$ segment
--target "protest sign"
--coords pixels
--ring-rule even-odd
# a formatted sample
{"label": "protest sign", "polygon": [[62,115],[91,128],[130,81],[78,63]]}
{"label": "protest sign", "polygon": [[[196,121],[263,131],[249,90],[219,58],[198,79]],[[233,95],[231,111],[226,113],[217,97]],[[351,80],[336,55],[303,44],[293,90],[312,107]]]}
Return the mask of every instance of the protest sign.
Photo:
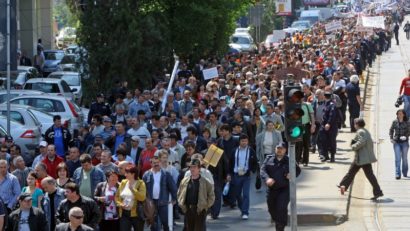
{"label": "protest sign", "polygon": [[216,167],[224,151],[216,146],[217,145],[212,144],[208,149],[208,150],[203,160],[205,163],[210,165],[214,167]]}
{"label": "protest sign", "polygon": [[385,29],[385,25],[384,20],[385,22],[385,17],[383,16],[378,16],[370,17],[362,16],[361,18],[363,27],[378,28]]}
{"label": "protest sign", "polygon": [[218,72],[216,67],[212,67],[214,68],[205,69],[201,72],[203,72],[204,80],[206,80],[218,77],[218,75],[219,77]]}
{"label": "protest sign", "polygon": [[325,24],[325,29],[327,33],[335,31],[339,29],[342,29],[343,27],[342,23],[339,19],[339,21],[335,21]]}

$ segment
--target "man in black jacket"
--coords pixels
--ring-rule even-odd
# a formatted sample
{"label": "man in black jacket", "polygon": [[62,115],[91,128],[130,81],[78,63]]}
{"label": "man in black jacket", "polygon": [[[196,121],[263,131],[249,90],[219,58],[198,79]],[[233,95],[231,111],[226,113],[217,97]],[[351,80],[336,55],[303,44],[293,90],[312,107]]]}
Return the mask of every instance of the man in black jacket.
{"label": "man in black jacket", "polygon": [[93,231],[94,229],[88,226],[83,224],[84,213],[83,212],[80,207],[73,207],[69,212],[69,216],[70,222],[66,223],[62,223],[57,226],[55,230],[56,231],[65,231],[69,230],[82,231]]}
{"label": "man in black jacket", "polygon": [[[271,155],[267,157],[261,167],[260,173],[262,178],[265,182],[267,187],[267,200],[268,210],[271,216],[271,222],[276,222],[276,231],[284,231],[287,223],[288,213],[288,205],[290,201],[289,180],[289,159],[286,155],[286,148],[283,142],[276,146],[275,156]],[[300,168],[296,164],[296,176],[298,176],[301,172]]]}
{"label": "man in black jacket", "polygon": [[28,193],[22,193],[19,197],[20,208],[14,211],[8,216],[8,220],[7,231],[29,230],[32,231],[48,231],[49,229],[46,218],[43,212],[38,208],[32,206],[32,196]]}
{"label": "man in black jacket", "polygon": [[102,116],[110,116],[111,114],[110,104],[104,102],[105,98],[104,99],[104,94],[100,93],[101,94],[97,94],[97,101],[92,103],[90,106],[90,109],[88,114],[88,118],[87,120],[88,124],[91,124],[91,121],[94,115],[97,114],[101,115]]}
{"label": "man in black jacket", "polygon": [[72,137],[70,131],[66,128],[62,126],[61,120],[61,116],[59,115],[55,115],[53,116],[53,120],[54,124],[51,127],[46,130],[45,135],[45,139],[48,144],[54,144],[56,148],[56,152],[58,156],[64,158],[69,146],[69,142],[71,141]]}
{"label": "man in black jacket", "polygon": [[83,223],[95,229],[100,221],[102,216],[99,208],[95,201],[90,198],[86,197],[80,195],[80,191],[79,186],[74,183],[68,183],[65,187],[65,192],[66,198],[61,202],[56,214],[56,224],[60,223],[69,222],[69,212],[73,207],[77,207],[81,208],[84,213]]}

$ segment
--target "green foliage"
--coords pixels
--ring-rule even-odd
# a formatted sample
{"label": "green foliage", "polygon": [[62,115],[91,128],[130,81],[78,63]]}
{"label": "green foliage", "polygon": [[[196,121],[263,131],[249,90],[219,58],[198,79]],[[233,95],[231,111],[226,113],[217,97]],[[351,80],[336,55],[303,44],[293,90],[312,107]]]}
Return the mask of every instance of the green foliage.
{"label": "green foliage", "polygon": [[273,29],[274,30],[278,30],[283,28],[283,17],[281,16],[277,16],[276,13],[276,7],[274,1],[268,0],[262,0],[261,2],[264,6],[264,13],[262,18],[261,33],[261,38],[264,39],[268,34],[272,34]]}
{"label": "green foliage", "polygon": [[53,10],[53,17],[54,19],[57,23],[59,28],[68,27],[76,27],[78,21],[76,15],[75,15],[70,11],[69,7],[66,3],[65,0],[56,0],[54,1]]}
{"label": "green foliage", "polygon": [[165,67],[170,73],[174,62],[172,58],[174,52],[182,59],[189,59],[192,64],[203,57],[222,54],[228,50],[229,35],[234,31],[236,19],[245,12],[253,0],[209,0],[205,1],[195,0],[106,0],[102,1],[88,0],[82,0],[86,4],[85,10],[81,10],[78,4],[79,0],[67,0],[69,7],[79,18],[81,23],[77,31],[78,44],[88,50],[88,62],[90,78],[85,84],[88,91],[93,93],[100,89],[109,89],[114,79],[127,80],[130,87],[143,87],[152,85],[152,78],[162,74]]}

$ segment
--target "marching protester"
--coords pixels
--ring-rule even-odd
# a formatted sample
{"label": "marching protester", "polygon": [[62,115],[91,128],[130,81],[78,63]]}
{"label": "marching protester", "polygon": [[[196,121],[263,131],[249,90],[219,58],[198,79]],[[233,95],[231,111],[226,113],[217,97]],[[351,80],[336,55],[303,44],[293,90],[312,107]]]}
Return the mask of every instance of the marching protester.
{"label": "marching protester", "polygon": [[69,222],[65,223],[58,224],[55,230],[58,231],[76,230],[77,231],[93,231],[94,229],[84,224],[83,225],[84,218],[84,214],[81,208],[77,207],[74,207],[69,210]]}

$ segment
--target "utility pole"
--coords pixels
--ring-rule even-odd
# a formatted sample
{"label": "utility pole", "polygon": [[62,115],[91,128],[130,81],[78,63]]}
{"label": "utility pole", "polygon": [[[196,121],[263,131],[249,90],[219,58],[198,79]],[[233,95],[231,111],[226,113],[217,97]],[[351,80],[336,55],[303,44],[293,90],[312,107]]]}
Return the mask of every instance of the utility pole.
{"label": "utility pole", "polygon": [[10,26],[11,22],[10,17],[11,17],[10,10],[10,0],[7,0],[7,4],[6,5],[7,11],[6,15],[7,19],[7,44],[7,132],[9,136],[11,134],[10,129],[10,83],[11,79],[10,66],[11,65],[10,60],[11,43],[10,42]]}
{"label": "utility pole", "polygon": [[296,192],[296,172],[295,143],[290,141],[289,146],[288,154],[289,156],[289,165],[290,181],[289,179],[290,187],[290,208],[291,212],[290,217],[290,222],[291,230],[293,231],[297,231],[297,223],[298,225],[297,218],[297,213]]}

